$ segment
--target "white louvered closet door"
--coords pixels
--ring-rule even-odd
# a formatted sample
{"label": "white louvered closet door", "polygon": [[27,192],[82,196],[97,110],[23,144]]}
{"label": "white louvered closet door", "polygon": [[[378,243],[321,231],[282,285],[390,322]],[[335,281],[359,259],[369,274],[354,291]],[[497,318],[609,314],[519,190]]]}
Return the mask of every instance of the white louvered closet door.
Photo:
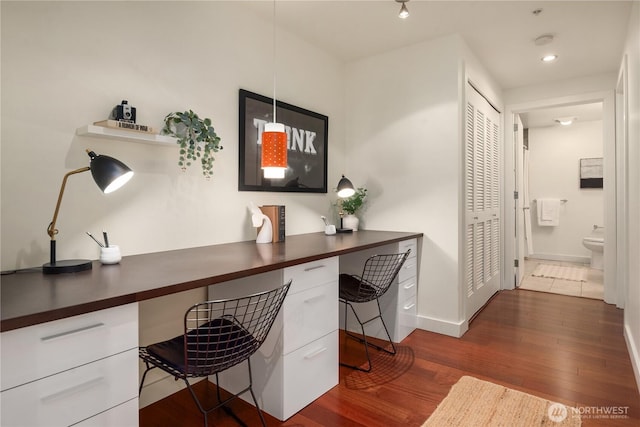
{"label": "white louvered closet door", "polygon": [[500,195],[501,136],[500,115],[472,86],[467,83],[466,90],[467,94],[465,136],[465,279],[466,305],[465,312],[467,321],[479,310],[500,287],[501,200]]}

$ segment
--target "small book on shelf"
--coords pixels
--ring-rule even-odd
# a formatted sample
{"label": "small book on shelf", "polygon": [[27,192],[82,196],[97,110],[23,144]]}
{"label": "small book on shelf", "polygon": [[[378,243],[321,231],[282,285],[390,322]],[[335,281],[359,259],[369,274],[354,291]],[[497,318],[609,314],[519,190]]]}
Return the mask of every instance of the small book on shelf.
{"label": "small book on shelf", "polygon": [[94,125],[99,126],[110,128],[130,130],[145,133],[154,133],[152,127],[145,125],[138,124],[130,122],[108,119],[110,120],[105,120],[94,122]]}
{"label": "small book on shelf", "polygon": [[280,242],[285,241],[285,205],[265,205],[260,207],[261,211],[270,219],[272,225],[272,229],[273,235],[272,242]]}

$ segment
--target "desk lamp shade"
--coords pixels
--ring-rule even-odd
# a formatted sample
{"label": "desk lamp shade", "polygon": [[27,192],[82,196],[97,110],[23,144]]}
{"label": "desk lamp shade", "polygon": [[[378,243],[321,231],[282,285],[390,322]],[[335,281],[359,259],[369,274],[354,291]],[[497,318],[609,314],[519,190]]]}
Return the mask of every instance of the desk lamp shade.
{"label": "desk lamp shade", "polygon": [[351,196],[355,194],[355,190],[353,185],[349,179],[343,175],[339,182],[337,186],[337,195],[341,198],[346,198]]}
{"label": "desk lamp shade", "polygon": [[287,136],[284,125],[280,123],[266,123],[264,131],[262,135],[262,145],[261,166],[265,178],[278,179],[284,178],[287,167]]}
{"label": "desk lamp shade", "polygon": [[133,175],[133,171],[120,161],[111,157],[98,155],[92,151],[86,150],[90,158],[90,166],[77,169],[65,174],[60,190],[56,206],[52,220],[48,227],[47,232],[50,237],[50,262],[43,265],[43,274],[56,274],[78,272],[88,270],[92,268],[92,261],[83,259],[63,260],[60,261],[56,260],[56,236],[59,232],[55,227],[64,191],[68,177],[74,174],[85,172],[90,170],[95,182],[104,193],[109,193],[115,191],[127,182]]}
{"label": "desk lamp shade", "polygon": [[94,180],[100,189],[106,194],[110,193],[118,189],[130,180],[134,173],[122,162],[112,157],[101,155],[97,155],[92,151],[87,152],[91,158],[90,169]]}

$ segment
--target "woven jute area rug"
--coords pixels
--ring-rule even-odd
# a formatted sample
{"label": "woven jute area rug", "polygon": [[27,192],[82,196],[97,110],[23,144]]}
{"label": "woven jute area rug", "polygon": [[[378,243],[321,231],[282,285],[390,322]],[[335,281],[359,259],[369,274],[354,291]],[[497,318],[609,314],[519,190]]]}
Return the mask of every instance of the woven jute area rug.
{"label": "woven jute area rug", "polygon": [[578,267],[564,266],[548,264],[538,264],[532,274],[533,276],[567,280],[587,282],[588,271],[586,268]]}
{"label": "woven jute area rug", "polygon": [[463,427],[498,426],[511,427],[558,426],[556,427],[581,426],[581,419],[579,413],[573,413],[572,408],[496,384],[484,381],[464,375],[451,389],[447,396],[423,425],[430,427],[443,427],[448,426]]}

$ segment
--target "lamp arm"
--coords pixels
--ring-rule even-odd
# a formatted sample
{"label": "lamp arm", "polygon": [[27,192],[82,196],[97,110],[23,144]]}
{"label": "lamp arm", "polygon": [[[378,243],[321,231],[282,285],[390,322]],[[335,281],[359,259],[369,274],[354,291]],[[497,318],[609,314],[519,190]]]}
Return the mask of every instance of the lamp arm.
{"label": "lamp arm", "polygon": [[69,172],[64,176],[60,190],[52,220],[48,227],[47,232],[51,239],[51,240],[55,240],[55,235],[59,232],[55,227],[64,191],[68,177],[71,175],[88,171],[90,170],[90,167],[84,167]]}

